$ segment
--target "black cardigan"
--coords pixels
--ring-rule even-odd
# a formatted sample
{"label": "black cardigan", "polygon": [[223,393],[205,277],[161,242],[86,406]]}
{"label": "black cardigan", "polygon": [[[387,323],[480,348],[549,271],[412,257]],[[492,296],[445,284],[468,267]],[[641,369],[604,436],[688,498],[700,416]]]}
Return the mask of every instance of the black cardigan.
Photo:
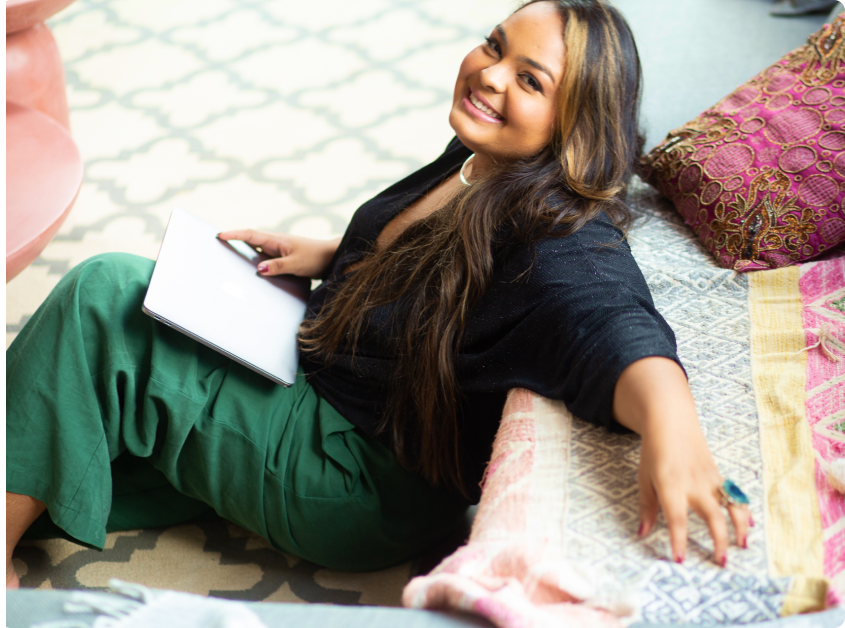
{"label": "black cardigan", "polygon": [[[465,328],[457,360],[457,375],[463,398],[459,414],[468,490],[476,500],[480,493],[477,485],[491,452],[507,392],[519,386],[549,398],[562,400],[576,417],[613,429],[619,429],[612,416],[613,389],[621,372],[634,361],[649,356],[663,356],[677,361],[674,334],[654,307],[648,287],[620,231],[602,214],[571,236],[542,239],[533,246],[510,251],[507,259],[497,259],[489,289],[473,309]],[[359,341],[353,365],[350,354],[342,352],[327,366],[303,353],[300,361],[312,387],[350,422],[372,436],[376,418],[383,412],[395,368],[389,325],[370,325],[376,332],[367,334]],[[388,221],[459,168],[471,152],[455,138],[439,158],[366,202],[356,211],[319,287],[310,296],[307,318],[317,316],[332,286],[346,279],[341,271],[369,252]],[[386,323],[391,320],[393,307],[384,307],[373,318]],[[517,280],[530,265],[530,271]]]}

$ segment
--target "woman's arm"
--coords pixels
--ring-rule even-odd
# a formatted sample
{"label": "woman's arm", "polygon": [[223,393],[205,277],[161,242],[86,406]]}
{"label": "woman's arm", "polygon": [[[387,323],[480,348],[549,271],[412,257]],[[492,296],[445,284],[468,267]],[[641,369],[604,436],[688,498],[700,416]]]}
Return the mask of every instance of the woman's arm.
{"label": "woman's arm", "polygon": [[[662,509],[670,534],[673,558],[677,563],[684,560],[687,541],[687,518],[690,507],[708,524],[714,543],[714,561],[723,567],[727,564],[728,528],[721,509],[719,488],[723,479],[713,460],[700,427],[692,395],[682,369],[672,360],[661,357],[650,357],[635,361],[623,371],[616,384],[613,402],[613,412],[617,422],[642,435],[641,458],[638,475],[640,502],[640,537],[648,534],[656,522],[658,506]],[[729,509],[739,546],[746,547],[748,529],[751,518],[748,507],[732,505]]]}
{"label": "woman's arm", "polygon": [[241,240],[253,247],[259,247],[266,254],[273,258],[257,266],[260,274],[270,276],[284,274],[291,274],[316,279],[322,277],[341,241],[340,237],[330,240],[320,240],[285,234],[270,233],[249,229],[220,232],[217,237],[222,240]]}

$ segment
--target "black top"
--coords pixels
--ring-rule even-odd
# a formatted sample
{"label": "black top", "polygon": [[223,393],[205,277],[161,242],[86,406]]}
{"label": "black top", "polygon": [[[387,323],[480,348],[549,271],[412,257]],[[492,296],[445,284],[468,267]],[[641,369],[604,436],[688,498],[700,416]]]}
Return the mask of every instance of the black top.
{"label": "black top", "polygon": [[[457,376],[464,399],[459,413],[470,495],[477,499],[480,494],[477,486],[490,455],[507,393],[513,387],[523,387],[546,397],[564,401],[574,416],[611,429],[621,429],[611,416],[614,387],[621,372],[634,361],[649,356],[663,356],[677,361],[674,333],[654,307],[647,285],[620,231],[603,214],[572,235],[541,240],[534,245],[511,250],[506,259],[497,259],[488,289],[472,311],[465,328],[457,359]],[[376,420],[385,407],[395,364],[388,325],[374,325],[358,344],[354,362],[347,352],[326,366],[305,353],[300,361],[312,387],[350,422],[372,436]],[[439,158],[366,202],[356,211],[319,287],[310,296],[307,318],[315,317],[323,305],[331,286],[346,279],[342,271],[372,249],[381,230],[399,213],[459,168],[471,152],[455,138]],[[374,318],[386,322],[392,319],[393,306],[378,309]],[[516,280],[529,266],[531,271]]]}

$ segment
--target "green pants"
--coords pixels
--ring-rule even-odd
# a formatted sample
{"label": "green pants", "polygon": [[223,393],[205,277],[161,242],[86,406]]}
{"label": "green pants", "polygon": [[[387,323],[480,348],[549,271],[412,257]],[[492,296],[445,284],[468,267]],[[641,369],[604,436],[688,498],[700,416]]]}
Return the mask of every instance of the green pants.
{"label": "green pants", "polygon": [[67,273],[7,351],[7,491],[33,496],[46,503],[50,520],[68,536],[83,544],[102,549],[107,531],[181,523],[214,512],[267,539],[275,547],[333,569],[376,570],[405,560],[445,535],[463,515],[466,505],[431,489],[420,477],[402,468],[391,451],[359,431],[316,393],[301,374],[292,388],[284,388],[144,315],[141,308],[154,262],[122,253],[93,257]]}

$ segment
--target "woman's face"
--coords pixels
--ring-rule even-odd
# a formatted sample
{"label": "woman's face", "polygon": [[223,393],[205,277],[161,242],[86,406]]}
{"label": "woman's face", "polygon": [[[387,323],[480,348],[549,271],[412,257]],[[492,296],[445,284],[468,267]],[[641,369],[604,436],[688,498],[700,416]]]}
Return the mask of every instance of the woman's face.
{"label": "woman's face", "polygon": [[556,115],[556,92],[562,78],[564,66],[563,22],[554,3],[538,2],[518,11],[494,29],[486,42],[470,52],[462,62],[456,84],[449,120],[460,141],[475,153],[474,168],[482,168],[494,161],[500,162],[534,154],[546,146],[551,139]]}

